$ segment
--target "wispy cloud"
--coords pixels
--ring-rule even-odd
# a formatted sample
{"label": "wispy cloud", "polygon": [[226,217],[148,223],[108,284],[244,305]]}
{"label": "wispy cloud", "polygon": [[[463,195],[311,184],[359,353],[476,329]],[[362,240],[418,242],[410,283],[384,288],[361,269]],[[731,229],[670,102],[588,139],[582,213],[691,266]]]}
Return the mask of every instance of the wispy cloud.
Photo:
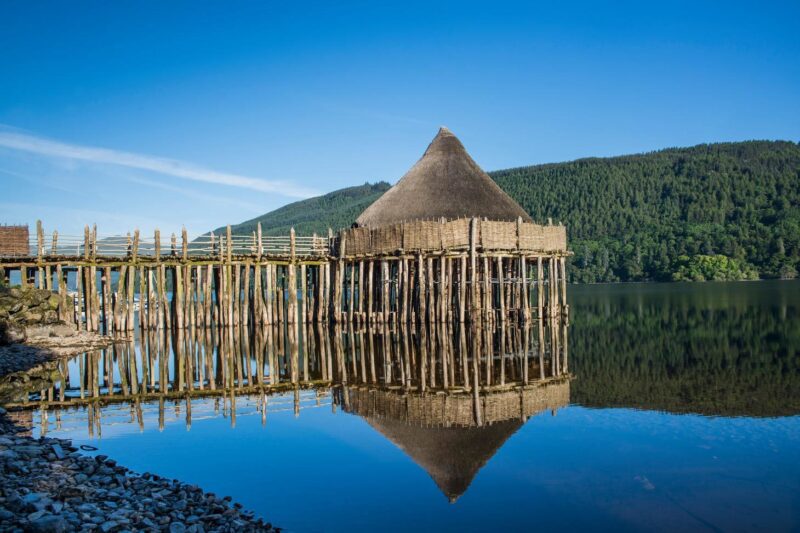
{"label": "wispy cloud", "polygon": [[41,155],[47,157],[56,157],[102,164],[109,164],[144,170],[190,180],[218,184],[283,195],[298,198],[306,198],[320,194],[318,191],[286,181],[276,180],[267,180],[212,170],[177,160],[102,148],[70,144],[35,136],[15,132],[0,131],[0,146],[7,148]]}
{"label": "wispy cloud", "polygon": [[191,198],[209,202],[220,203],[231,205],[251,211],[255,213],[260,213],[264,210],[264,206],[249,202],[217,195],[208,194],[181,187],[160,182],[136,177],[129,177],[128,180],[132,182],[168,191]]}

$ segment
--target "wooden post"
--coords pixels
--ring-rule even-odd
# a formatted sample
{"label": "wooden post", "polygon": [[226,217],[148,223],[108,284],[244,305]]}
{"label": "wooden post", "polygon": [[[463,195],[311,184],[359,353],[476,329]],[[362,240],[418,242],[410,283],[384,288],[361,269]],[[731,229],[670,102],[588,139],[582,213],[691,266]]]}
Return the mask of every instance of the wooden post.
{"label": "wooden post", "polygon": [[76,294],[77,304],[75,308],[75,323],[79,330],[84,328],[83,318],[82,314],[84,305],[82,301],[84,278],[82,266],[76,266]]}
{"label": "wooden post", "polygon": [[465,321],[465,305],[467,281],[466,274],[467,276],[467,259],[465,255],[460,258],[459,292],[459,322],[463,324]]}
{"label": "wooden post", "polygon": [[542,319],[543,317],[544,300],[543,283],[543,268],[542,257],[538,255],[537,260],[537,300],[538,306],[537,310],[538,316],[537,318]]}
{"label": "wooden post", "polygon": [[[145,272],[144,267],[140,266],[138,267],[139,279],[139,326],[142,331],[149,327],[149,323],[145,321],[149,317],[150,309],[146,313],[147,296],[146,298],[148,281],[145,277]],[[149,268],[148,270],[148,277],[149,275]]]}
{"label": "wooden post", "polygon": [[[561,309],[562,313],[566,313],[568,307],[566,303],[567,302],[566,269],[566,257],[561,257],[558,259],[560,263],[560,271],[561,305],[562,305]],[[566,342],[564,348],[566,353]]]}
{"label": "wooden post", "polygon": [[491,265],[488,257],[484,255],[483,260],[483,314],[488,320],[492,320],[494,317],[492,287],[491,283],[492,277]]}
{"label": "wooden post", "polygon": [[367,318],[370,323],[374,322],[374,261],[370,259],[368,263],[367,290],[367,296],[368,300],[367,311]]}
{"label": "wooden post", "polygon": [[[307,268],[305,264],[300,264],[300,303],[301,301],[300,315],[303,323],[308,323],[310,319],[307,292]],[[306,362],[310,354],[306,353],[305,357]]]}
{"label": "wooden post", "polygon": [[401,322],[403,325],[407,324],[409,317],[408,309],[409,303],[409,263],[408,258],[404,256],[402,259],[402,306]]}
{"label": "wooden post", "polygon": [[296,240],[294,227],[290,228],[290,261],[288,267],[287,290],[289,291],[288,298],[288,324],[294,324],[297,322],[297,304],[298,300],[297,295],[296,258]]}
{"label": "wooden post", "polygon": [[101,278],[101,283],[103,299],[102,305],[103,327],[103,334],[109,334],[112,323],[110,320],[112,306],[111,305],[111,292],[110,288],[111,284],[111,267],[105,266]]}
{"label": "wooden post", "polygon": [[96,332],[99,330],[99,295],[97,285],[97,268],[93,263],[89,268],[89,273],[90,281],[89,286],[90,290],[91,308],[92,330]]}
{"label": "wooden post", "polygon": [[435,306],[434,277],[433,258],[429,255],[426,262],[427,264],[427,270],[426,274],[427,282],[427,295],[428,301],[426,305],[428,310],[427,320],[429,325],[435,323],[435,317],[436,311]]}
{"label": "wooden post", "polygon": [[[126,329],[128,331],[133,331],[135,326],[134,321],[134,296],[136,276],[136,272],[135,265],[131,264],[129,268],[129,271],[127,283],[127,303],[126,307],[127,312]],[[141,314],[141,301],[140,303],[140,316]],[[140,284],[144,281],[140,279]]]}
{"label": "wooden post", "polygon": [[36,224],[37,242],[37,262],[41,263],[43,258],[44,252],[44,235],[43,226],[41,220],[37,220]]}
{"label": "wooden post", "polygon": [[84,260],[87,261],[89,260],[91,252],[90,247],[90,230],[88,225],[85,225],[84,232]]}
{"label": "wooden post", "polygon": [[424,324],[426,312],[426,285],[425,264],[421,252],[417,254],[417,284],[418,286],[417,321]]}
{"label": "wooden post", "polygon": [[381,288],[382,296],[382,315],[381,322],[384,323],[388,322],[390,311],[390,284],[388,262],[385,260],[381,260],[381,268],[382,284]]}
{"label": "wooden post", "polygon": [[230,288],[230,294],[232,310],[232,325],[236,326],[240,326],[241,295],[241,267],[238,263],[229,265],[233,272],[232,279],[232,284]]}
{"label": "wooden post", "polygon": [[132,261],[134,264],[137,263],[140,238],[139,231],[138,229],[135,229],[132,247]]}
{"label": "wooden post", "polygon": [[57,256],[58,254],[58,231],[54,230],[52,235],[52,239],[50,253],[49,255],[53,256]]}
{"label": "wooden post", "polygon": [[523,254],[520,258],[521,293],[521,299],[523,318],[526,322],[530,320],[530,302],[527,278],[527,265],[526,258]]}
{"label": "wooden post", "polygon": [[355,306],[355,262],[351,260],[350,265],[350,274],[349,291],[348,314],[348,322],[352,323],[355,319],[355,313],[356,315]]}
{"label": "wooden post", "polygon": [[206,275],[203,284],[203,318],[204,326],[208,328],[215,324],[213,322],[212,293],[212,284],[214,277],[214,265],[209,263],[206,267]]}
{"label": "wooden post", "polygon": [[503,257],[497,257],[496,261],[498,277],[498,291],[500,311],[500,321],[502,322],[505,320],[506,316],[505,288],[503,266]]}
{"label": "wooden post", "polygon": [[344,277],[344,259],[346,251],[346,238],[344,233],[341,232],[339,250],[339,258],[337,262],[336,284],[334,288],[334,300],[333,304],[334,308],[334,319],[336,323],[341,323],[342,297]]}
{"label": "wooden post", "polygon": [[120,267],[117,285],[117,290],[112,292],[113,308],[113,328],[115,332],[121,331],[124,319],[125,307],[125,295],[126,291],[125,287],[127,270],[127,265],[123,265]]}
{"label": "wooden post", "polygon": [[[470,234],[469,238],[470,254],[470,260],[471,306],[470,319],[473,320],[478,317],[480,304],[478,298],[477,258],[476,252],[478,235],[478,228],[479,218],[473,217],[470,222]],[[484,276],[487,274],[484,271]]]}
{"label": "wooden post", "polygon": [[227,264],[230,265],[232,261],[233,246],[232,239],[232,230],[230,225],[226,225],[226,243],[227,247],[226,250],[227,254],[226,259],[227,257]]}
{"label": "wooden post", "polygon": [[164,264],[160,264],[158,271],[158,285],[159,307],[159,328],[171,329],[171,322],[170,303],[166,294],[166,268]]}
{"label": "wooden post", "polygon": [[58,296],[59,298],[58,315],[59,320],[66,322],[72,321],[67,304],[67,281],[60,262],[56,267],[56,275],[58,283]]}
{"label": "wooden post", "polygon": [[175,325],[176,329],[181,329],[185,328],[184,317],[185,304],[184,299],[185,297],[184,290],[183,269],[181,265],[173,267],[173,303],[175,311]]}
{"label": "wooden post", "polygon": [[364,266],[365,264],[363,260],[360,260],[358,267],[358,316],[360,321],[364,321],[365,312],[364,310],[365,302],[364,295],[365,297],[364,286]]}

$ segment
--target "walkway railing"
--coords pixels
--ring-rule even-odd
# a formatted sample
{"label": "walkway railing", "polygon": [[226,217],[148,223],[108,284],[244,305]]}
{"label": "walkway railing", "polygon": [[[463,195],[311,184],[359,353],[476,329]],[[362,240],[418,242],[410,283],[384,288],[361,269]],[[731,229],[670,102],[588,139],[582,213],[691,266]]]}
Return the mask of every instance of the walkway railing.
{"label": "walkway railing", "polygon": [[8,251],[0,247],[0,258],[34,257],[41,260],[57,257],[75,257],[88,259],[103,258],[138,258],[159,259],[201,257],[205,258],[239,256],[274,256],[327,257],[331,248],[332,238],[319,236],[297,236],[292,229],[289,235],[275,236],[262,235],[260,228],[251,235],[233,235],[229,225],[225,234],[216,235],[212,232],[190,241],[184,228],[179,239],[174,233],[167,238],[162,238],[160,231],[156,229],[152,237],[142,236],[138,230],[124,235],[98,236],[96,226],[90,230],[86,225],[84,235],[64,235],[54,231],[51,236],[45,236],[42,226],[38,222],[36,234],[29,237],[27,255],[18,250]]}

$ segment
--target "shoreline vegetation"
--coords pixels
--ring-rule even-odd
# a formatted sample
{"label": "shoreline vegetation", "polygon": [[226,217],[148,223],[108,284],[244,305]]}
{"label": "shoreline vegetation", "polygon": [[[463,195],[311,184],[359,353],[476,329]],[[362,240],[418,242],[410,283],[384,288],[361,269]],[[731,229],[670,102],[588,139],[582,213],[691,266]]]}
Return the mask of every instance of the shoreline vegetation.
{"label": "shoreline vegetation", "polygon": [[[800,270],[800,145],[790,141],[748,141],[700,145],[625,156],[586,159],[488,172],[491,177],[539,223],[551,219],[566,225],[572,253],[567,269],[570,283],[634,281],[683,281],[777,279],[796,279]],[[260,221],[265,234],[287,234],[292,225],[299,234],[326,234],[329,227],[335,230],[350,226],[361,211],[380,197],[391,186],[383,181],[337,190],[322,196],[300,201],[232,227],[233,234],[250,235]]]}

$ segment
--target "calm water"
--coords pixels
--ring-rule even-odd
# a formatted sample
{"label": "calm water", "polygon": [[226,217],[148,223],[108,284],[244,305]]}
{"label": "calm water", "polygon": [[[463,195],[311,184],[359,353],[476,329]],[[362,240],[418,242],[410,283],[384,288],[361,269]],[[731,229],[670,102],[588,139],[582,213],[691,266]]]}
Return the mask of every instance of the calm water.
{"label": "calm water", "polygon": [[[97,408],[47,408],[16,414],[37,435],[43,431],[94,446],[132,469],[178,478],[232,497],[275,523],[293,531],[612,529],[800,531],[800,282],[764,282],[570,287],[570,324],[543,331],[510,329],[474,335],[458,332],[342,332],[332,336],[311,332],[300,343],[295,366],[285,338],[147,339],[112,353],[90,354],[69,363],[67,385],[51,390],[52,400],[108,395],[120,399]],[[258,384],[289,381],[331,379],[335,384],[264,396]],[[452,395],[437,394],[446,381]]]}

